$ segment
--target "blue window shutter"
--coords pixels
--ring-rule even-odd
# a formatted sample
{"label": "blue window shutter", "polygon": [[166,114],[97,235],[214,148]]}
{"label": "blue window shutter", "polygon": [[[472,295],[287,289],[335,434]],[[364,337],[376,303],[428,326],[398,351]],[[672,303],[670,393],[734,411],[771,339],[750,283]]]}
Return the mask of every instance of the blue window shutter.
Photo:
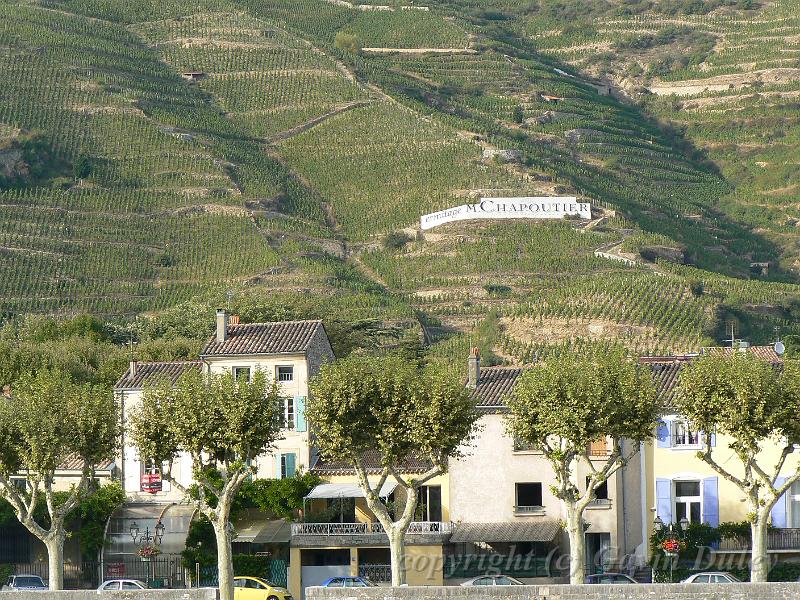
{"label": "blue window shutter", "polygon": [[718,476],[703,478],[703,522],[715,527],[719,526],[719,508],[718,485]]}
{"label": "blue window shutter", "polygon": [[275,479],[280,479],[282,478],[281,461],[281,455],[279,452],[275,457]]}
{"label": "blue window shutter", "polygon": [[284,455],[286,464],[286,476],[287,478],[295,476],[296,466],[296,454],[292,453],[287,453],[289,454]]}
{"label": "blue window shutter", "polygon": [[305,432],[307,429],[305,413],[305,396],[297,396],[294,398],[295,414],[295,430],[299,432]]}
{"label": "blue window shutter", "polygon": [[711,435],[711,447],[715,447],[716,445],[716,436],[715,432],[712,432]]}
{"label": "blue window shutter", "polygon": [[[786,507],[787,499],[787,494],[785,494],[779,498],[771,511],[771,515],[772,525],[777,528],[787,528],[787,511]],[[778,488],[784,485],[786,481],[786,477],[780,476],[776,478],[775,487]]]}
{"label": "blue window shutter", "polygon": [[662,521],[667,524],[672,522],[672,481],[669,479],[656,478],[657,515]]}
{"label": "blue window shutter", "polygon": [[658,424],[656,438],[657,436],[657,447],[662,448],[667,448],[671,447],[671,422],[668,420],[664,420]]}

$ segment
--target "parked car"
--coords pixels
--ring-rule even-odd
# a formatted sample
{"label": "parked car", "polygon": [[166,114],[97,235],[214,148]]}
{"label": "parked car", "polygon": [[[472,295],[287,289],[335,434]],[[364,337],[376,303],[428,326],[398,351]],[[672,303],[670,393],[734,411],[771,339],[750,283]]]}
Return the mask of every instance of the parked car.
{"label": "parked car", "polygon": [[369,578],[357,576],[341,576],[339,577],[333,577],[323,582],[322,587],[378,587],[376,583],[372,582]]}
{"label": "parked car", "polygon": [[634,584],[638,583],[637,581],[627,575],[619,573],[602,573],[598,574],[592,574],[585,577],[585,584]]}
{"label": "parked car", "polygon": [[111,579],[102,583],[97,590],[99,592],[125,590],[131,590],[148,589],[149,587],[146,583],[139,580],[131,579]]}
{"label": "parked car", "polygon": [[740,580],[730,573],[726,572],[705,572],[701,573],[696,573],[683,580],[681,583],[740,583]]}
{"label": "parked car", "polygon": [[8,579],[5,585],[2,587],[2,591],[47,591],[48,587],[44,582],[41,577],[34,575],[11,575]]}
{"label": "parked car", "polygon": [[461,586],[495,586],[518,585],[523,585],[523,583],[512,577],[500,574],[502,575],[497,575],[479,576],[462,583]]}
{"label": "parked car", "polygon": [[234,600],[292,600],[292,596],[286,588],[276,586],[264,579],[255,577],[246,576],[234,577]]}

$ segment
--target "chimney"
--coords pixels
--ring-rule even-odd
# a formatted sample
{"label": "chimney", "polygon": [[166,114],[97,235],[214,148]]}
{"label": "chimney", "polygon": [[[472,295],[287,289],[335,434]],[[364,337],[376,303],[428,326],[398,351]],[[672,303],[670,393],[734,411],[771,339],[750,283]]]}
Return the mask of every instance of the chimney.
{"label": "chimney", "polygon": [[239,315],[230,315],[229,320],[229,325],[232,326],[239,325],[240,323],[240,319]]}
{"label": "chimney", "polygon": [[2,394],[4,398],[9,400],[12,398],[11,385],[7,384],[3,386],[2,390]]}
{"label": "chimney", "polygon": [[216,342],[219,343],[225,342],[227,339],[228,317],[227,312],[223,309],[217,309],[216,314]]}
{"label": "chimney", "polygon": [[477,386],[480,378],[480,355],[479,348],[473,347],[470,352],[468,360],[468,378],[467,387],[474,390]]}
{"label": "chimney", "polygon": [[131,360],[129,366],[129,368],[130,378],[134,378],[136,376],[137,372],[137,361],[133,360]]}

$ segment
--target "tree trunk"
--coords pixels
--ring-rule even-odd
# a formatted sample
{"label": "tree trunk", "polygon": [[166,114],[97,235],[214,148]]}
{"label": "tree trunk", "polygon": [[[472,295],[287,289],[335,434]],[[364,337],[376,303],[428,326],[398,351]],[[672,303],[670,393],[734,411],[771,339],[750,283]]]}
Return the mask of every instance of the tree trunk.
{"label": "tree trunk", "polygon": [[398,587],[407,583],[406,574],[406,559],[405,538],[406,532],[404,528],[394,526],[386,532],[389,539],[391,566],[392,587]]}
{"label": "tree trunk", "polygon": [[569,539],[570,549],[570,583],[574,585],[579,584],[583,584],[585,580],[585,534],[583,526],[582,513],[574,506],[567,506],[567,531]]}
{"label": "tree trunk", "polygon": [[227,518],[219,518],[213,524],[217,546],[218,556],[218,582],[220,594],[220,600],[233,600],[234,596],[233,583],[234,574],[233,571],[231,541],[231,536]]}
{"label": "tree trunk", "polygon": [[63,590],[63,550],[65,535],[56,533],[49,536],[44,540],[48,554],[48,585],[50,591]]}
{"label": "tree trunk", "polygon": [[[752,540],[751,561],[751,573],[750,578],[751,582],[766,582],[768,579],[769,568],[770,568],[767,550],[767,535],[768,529],[766,517],[770,514],[762,509],[757,515],[756,519],[751,524],[751,536]],[[759,513],[764,511],[764,517]]]}

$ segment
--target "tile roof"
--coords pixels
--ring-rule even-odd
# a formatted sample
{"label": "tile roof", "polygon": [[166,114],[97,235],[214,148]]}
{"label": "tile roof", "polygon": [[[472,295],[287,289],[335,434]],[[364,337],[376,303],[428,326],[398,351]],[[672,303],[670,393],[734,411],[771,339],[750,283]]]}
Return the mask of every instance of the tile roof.
{"label": "tile roof", "polygon": [[[83,459],[76,454],[72,454],[65,459],[58,467],[57,470],[61,471],[65,470],[70,471],[82,471],[83,467]],[[115,462],[112,458],[94,466],[96,471],[109,471],[114,467]]]}
{"label": "tile roof", "polygon": [[202,357],[209,356],[267,354],[292,354],[305,352],[309,347],[314,336],[323,326],[321,320],[306,320],[304,321],[294,321],[229,325],[227,331],[227,339],[223,342],[217,342],[215,337],[208,342],[201,353]]}
{"label": "tile roof", "polygon": [[561,529],[557,519],[537,519],[536,521],[520,522],[510,522],[478,523],[462,522],[454,524],[453,532],[450,539],[450,543],[477,542],[495,543],[500,542],[552,542]]}
{"label": "tile roof", "polygon": [[136,362],[135,374],[132,376],[130,366],[115,385],[115,390],[139,390],[149,383],[153,383],[159,380],[165,380],[175,383],[188,369],[200,369],[202,364],[200,361],[174,361],[172,362]]}
{"label": "tile roof", "polygon": [[[748,353],[753,354],[756,358],[778,364],[783,362],[782,356],[776,353],[773,346],[750,346],[747,350]],[[727,355],[734,351],[731,347],[707,347],[702,349],[702,354],[725,354]]]}
{"label": "tile roof", "polygon": [[518,377],[525,371],[521,367],[484,367],[480,369],[479,381],[471,396],[478,408],[502,408],[506,406],[505,399],[514,389]]}
{"label": "tile roof", "polygon": [[[674,399],[674,395],[680,372],[684,366],[702,355],[697,353],[672,356],[660,356],[640,357],[639,362],[650,367],[653,374],[655,384],[660,399],[665,406],[670,406]],[[783,361],[771,346],[753,346],[748,349],[756,358],[768,361],[777,365]],[[728,347],[708,347],[702,349],[702,354],[729,354],[733,351]]]}
{"label": "tile roof", "polygon": [[[319,457],[310,470],[319,475],[347,475],[356,474],[353,468],[347,461],[330,461]],[[413,474],[424,473],[432,467],[431,462],[426,459],[412,456],[407,458],[404,462],[398,465],[398,471],[407,474]],[[382,470],[379,452],[376,450],[369,450],[362,455],[362,460],[369,474],[379,474]]]}

